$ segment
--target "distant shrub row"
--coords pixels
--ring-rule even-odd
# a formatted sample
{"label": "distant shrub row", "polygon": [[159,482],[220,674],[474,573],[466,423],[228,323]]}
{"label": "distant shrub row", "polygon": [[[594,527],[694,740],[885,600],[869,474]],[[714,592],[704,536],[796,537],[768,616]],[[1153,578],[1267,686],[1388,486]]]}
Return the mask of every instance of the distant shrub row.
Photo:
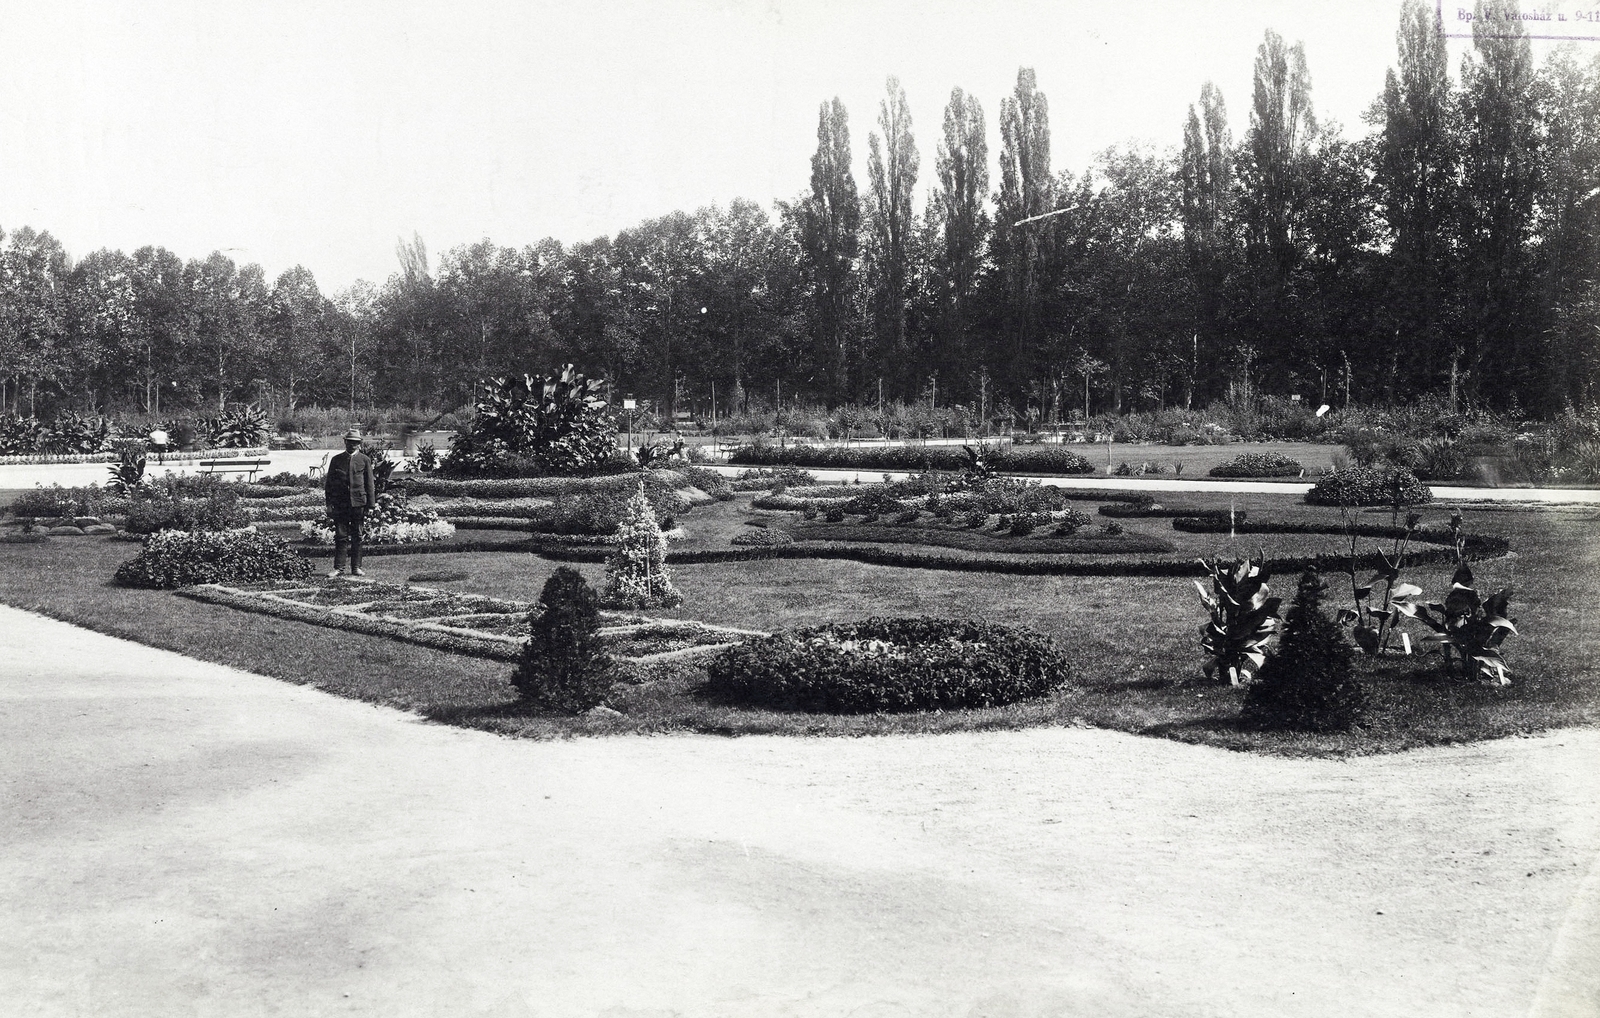
{"label": "distant shrub row", "polygon": [[[925,471],[934,470],[959,471],[968,464],[967,454],[960,446],[936,446],[834,447],[797,445],[781,448],[767,443],[738,447],[730,456],[730,463],[737,465],[766,466],[786,465],[824,469],[899,470]],[[991,450],[984,456],[989,468],[995,471],[1046,474],[1090,474],[1095,469],[1084,457],[1061,445]]]}

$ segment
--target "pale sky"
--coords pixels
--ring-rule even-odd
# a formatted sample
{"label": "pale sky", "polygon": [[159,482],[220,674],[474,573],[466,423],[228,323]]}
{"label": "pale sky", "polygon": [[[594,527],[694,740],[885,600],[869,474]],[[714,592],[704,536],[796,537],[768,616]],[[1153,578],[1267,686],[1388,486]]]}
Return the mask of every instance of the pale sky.
{"label": "pale sky", "polygon": [[[646,218],[746,196],[769,207],[807,188],[819,103],[838,94],[849,108],[858,183],[865,192],[867,141],[888,74],[899,75],[908,93],[922,165],[919,192],[931,184],[944,104],[954,84],[981,98],[988,120],[991,160],[999,154],[998,111],[1021,66],[1033,66],[1050,103],[1054,169],[1081,172],[1096,151],[1134,139],[1176,147],[1186,109],[1209,78],[1222,88],[1236,137],[1247,128],[1252,60],[1266,27],[1306,44],[1317,112],[1356,135],[1394,57],[1399,0],[1206,0],[913,2],[909,0],[604,0],[566,4],[542,2],[93,2],[0,0],[0,229],[28,225],[53,232],[76,258],[102,247],[166,246],[187,259],[221,249],[239,262],[260,261],[271,277],[298,262],[311,269],[330,296],[359,277],[380,282],[396,269],[395,240],[419,233],[433,255],[482,237],[519,248],[549,235],[568,243],[618,231]],[[1592,9],[1597,0],[1561,0]]]}

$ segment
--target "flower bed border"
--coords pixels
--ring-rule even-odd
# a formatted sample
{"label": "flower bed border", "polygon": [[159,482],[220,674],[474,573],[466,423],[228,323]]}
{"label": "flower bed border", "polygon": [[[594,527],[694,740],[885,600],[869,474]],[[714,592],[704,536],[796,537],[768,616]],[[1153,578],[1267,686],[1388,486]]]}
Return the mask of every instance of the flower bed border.
{"label": "flower bed border", "polygon": [[[37,454],[0,456],[0,465],[34,465],[108,463],[118,462],[120,454],[114,451],[77,454]],[[159,463],[153,459],[158,454],[147,452],[147,469],[175,462],[189,462],[205,459],[264,456],[272,452],[268,447],[252,447],[172,452],[161,454]]]}
{"label": "flower bed border", "polygon": [[[282,596],[288,592],[318,588],[314,581],[301,586],[284,587],[276,590],[247,590],[224,584],[203,584],[176,590],[179,596],[249,612],[330,628],[390,638],[450,652],[504,661],[517,661],[526,640],[423,620],[403,621],[365,613],[358,607],[378,600],[338,605],[307,604]],[[611,621],[602,632],[619,637],[641,629],[678,629],[748,638],[765,637],[768,633],[689,620],[659,619],[628,612],[602,612],[602,617]],[[693,646],[633,657],[617,656],[618,661],[637,666],[719,652],[740,640]],[[464,596],[517,610],[497,615],[525,614],[533,604],[479,595],[463,595],[433,588],[404,585],[405,590],[429,594]],[[388,591],[393,585],[372,583],[375,592]],[[341,580],[345,584],[363,583],[358,580]],[[483,613],[465,612],[463,616]]]}

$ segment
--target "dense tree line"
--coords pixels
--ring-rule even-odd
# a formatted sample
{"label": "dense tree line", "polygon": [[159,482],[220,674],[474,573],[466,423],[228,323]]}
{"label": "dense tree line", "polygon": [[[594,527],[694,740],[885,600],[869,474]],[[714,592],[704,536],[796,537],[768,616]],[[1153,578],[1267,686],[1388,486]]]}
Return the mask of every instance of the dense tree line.
{"label": "dense tree line", "polygon": [[[713,390],[724,413],[757,400],[961,402],[980,415],[1059,419],[1075,412],[1202,404],[1228,393],[1272,392],[1328,401],[1402,401],[1430,391],[1459,402],[1544,413],[1600,400],[1600,60],[1558,48],[1538,67],[1520,21],[1475,20],[1472,47],[1453,79],[1433,6],[1404,0],[1395,62],[1357,140],[1316,116],[1307,52],[1269,31],[1258,49],[1246,132],[1234,139],[1223,95],[1208,83],[1181,126],[1181,148],[1111,147],[1080,174],[1051,169],[1050,103],[1027,67],[998,108],[999,180],[990,187],[988,115],[977,97],[954,88],[942,113],[927,182],[907,94],[892,77],[868,137],[865,191],[853,177],[850,115],[837,98],[821,106],[809,189],[769,212],[751,201],[667,215],[586,243],[499,247],[487,240],[451,250],[433,265],[420,238],[398,247],[400,270],[380,286],[361,282],[330,299],[303,267],[270,279],[219,254],[187,262],[161,247],[96,252],[74,262],[51,235],[18,228],[0,245],[0,406],[25,413],[42,404],[159,411],[256,399],[285,412],[310,403],[452,408],[467,401],[478,378],[573,363],[624,393],[704,412]],[[914,207],[918,183],[932,184],[925,208]]]}

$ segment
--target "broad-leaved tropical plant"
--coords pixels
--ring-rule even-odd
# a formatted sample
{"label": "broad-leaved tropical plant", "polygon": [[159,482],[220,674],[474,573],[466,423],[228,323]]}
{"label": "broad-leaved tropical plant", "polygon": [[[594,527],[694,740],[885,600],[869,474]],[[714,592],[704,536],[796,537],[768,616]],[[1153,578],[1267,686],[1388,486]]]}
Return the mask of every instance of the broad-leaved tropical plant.
{"label": "broad-leaved tropical plant", "polygon": [[1211,576],[1210,594],[1199,581],[1194,581],[1202,603],[1211,613],[1211,621],[1201,629],[1201,647],[1208,657],[1204,670],[1207,677],[1217,676],[1236,686],[1247,683],[1265,662],[1267,644],[1282,624],[1279,615],[1281,599],[1269,596],[1264,552],[1260,563],[1247,558],[1236,563],[1200,560]]}
{"label": "broad-leaved tropical plant", "polygon": [[1508,616],[1511,588],[1505,588],[1485,599],[1475,590],[1473,573],[1466,561],[1460,561],[1453,578],[1451,591],[1443,602],[1432,602],[1420,607],[1416,616],[1434,632],[1423,639],[1442,645],[1447,674],[1455,672],[1458,659],[1461,677],[1474,677],[1494,685],[1507,685],[1511,681],[1500,647],[1507,635],[1516,634],[1515,620]]}

